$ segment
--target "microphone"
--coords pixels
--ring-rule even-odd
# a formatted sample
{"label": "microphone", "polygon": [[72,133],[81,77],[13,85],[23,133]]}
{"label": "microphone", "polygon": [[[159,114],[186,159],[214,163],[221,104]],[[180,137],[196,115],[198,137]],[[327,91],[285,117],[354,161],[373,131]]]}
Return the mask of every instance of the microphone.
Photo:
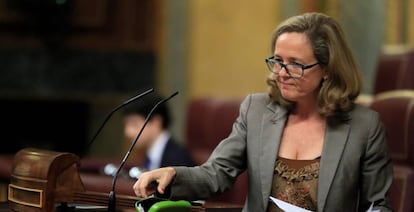
{"label": "microphone", "polygon": [[136,144],[144,129],[148,122],[151,117],[152,114],[159,105],[164,103],[172,98],[178,94],[178,90],[171,95],[167,98],[165,98],[157,102],[151,110],[147,115],[145,119],[144,123],[139,132],[122,160],[114,176],[113,175],[112,185],[112,189],[109,194],[108,211],[111,212],[115,212],[116,206],[116,196],[115,192],[116,182],[119,174],[122,168],[126,162],[131,152]]}
{"label": "microphone", "polygon": [[121,104],[119,105],[115,108],[109,113],[104,121],[98,129],[92,138],[87,145],[87,148],[88,150],[96,138],[97,136],[103,128],[106,123],[115,112],[121,108],[138,99],[154,91],[153,87],[141,93],[125,101]]}

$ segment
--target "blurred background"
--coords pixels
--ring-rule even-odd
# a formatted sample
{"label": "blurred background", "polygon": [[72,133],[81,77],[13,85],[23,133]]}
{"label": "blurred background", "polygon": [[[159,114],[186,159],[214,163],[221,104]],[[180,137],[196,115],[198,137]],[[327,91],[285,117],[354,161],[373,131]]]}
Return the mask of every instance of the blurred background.
{"label": "blurred background", "polygon": [[242,98],[249,93],[266,91],[265,80],[268,73],[263,59],[270,55],[270,34],[280,21],[290,16],[312,11],[324,12],[334,17],[343,25],[361,68],[365,82],[364,94],[372,94],[379,55],[386,51],[396,51],[413,47],[414,41],[414,15],[408,8],[414,8],[414,0],[396,0],[392,1],[378,0],[262,0],[258,1],[242,0],[179,0],[175,1],[155,0],[0,0],[0,102],[2,123],[6,126],[1,129],[3,144],[2,153],[14,152],[23,147],[30,146],[73,152],[82,155],[112,156],[125,154],[126,145],[122,138],[122,124],[120,116],[116,114],[107,124],[90,149],[86,149],[86,144],[111,110],[128,98],[150,88],[166,96],[178,90],[180,94],[170,101],[175,121],[173,131],[179,139],[185,142],[185,123],[188,104],[191,100],[199,97]]}

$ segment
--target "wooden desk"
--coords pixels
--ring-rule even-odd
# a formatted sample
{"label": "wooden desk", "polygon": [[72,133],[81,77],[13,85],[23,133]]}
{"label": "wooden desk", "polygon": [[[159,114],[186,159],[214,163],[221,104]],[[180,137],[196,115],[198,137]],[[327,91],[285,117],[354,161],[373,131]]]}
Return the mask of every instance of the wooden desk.
{"label": "wooden desk", "polygon": [[205,209],[206,212],[238,212],[242,211],[243,205],[229,203],[219,202],[211,202],[207,201],[204,205]]}
{"label": "wooden desk", "polygon": [[[206,212],[240,212],[242,209],[242,205],[234,204],[230,203],[216,202],[209,202],[207,201],[204,206]],[[69,209],[64,212],[78,212],[82,211],[84,212],[89,211],[100,212],[104,212],[108,211],[104,208],[105,209]],[[0,202],[0,212],[15,212],[9,208],[8,202]],[[136,212],[136,210],[132,208],[131,209],[127,209],[119,210],[119,212]],[[60,211],[56,210],[56,212]]]}

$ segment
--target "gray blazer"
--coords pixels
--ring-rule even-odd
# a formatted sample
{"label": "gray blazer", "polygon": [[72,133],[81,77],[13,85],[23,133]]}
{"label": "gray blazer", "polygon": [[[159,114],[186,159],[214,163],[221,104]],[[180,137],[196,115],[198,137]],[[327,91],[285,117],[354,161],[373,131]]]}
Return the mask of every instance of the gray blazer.
{"label": "gray blazer", "polygon": [[[197,167],[176,167],[177,174],[171,187],[171,198],[193,200],[206,199],[231,188],[238,175],[247,169],[248,173],[248,192],[243,211],[266,211],[269,201],[275,162],[283,130],[288,114],[286,110],[270,100],[265,93],[248,95],[240,105],[240,113],[233,126],[231,134],[218,145],[206,163]],[[357,106],[350,112],[346,113],[343,117],[328,120],[320,163],[320,169],[318,185],[318,211],[366,211],[373,202],[376,208],[382,211],[392,211],[387,194],[392,182],[393,174],[392,164],[387,149],[384,129],[377,113],[363,106]]]}

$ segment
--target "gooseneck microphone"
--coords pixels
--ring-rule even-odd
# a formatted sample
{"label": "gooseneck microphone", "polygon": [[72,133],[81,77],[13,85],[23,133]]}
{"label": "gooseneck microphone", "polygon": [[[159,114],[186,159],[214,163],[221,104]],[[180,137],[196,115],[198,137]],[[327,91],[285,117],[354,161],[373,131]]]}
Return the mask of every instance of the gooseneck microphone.
{"label": "gooseneck microphone", "polygon": [[172,98],[178,94],[178,90],[171,95],[167,98],[165,98],[157,102],[153,107],[146,117],[144,123],[136,137],[125,155],[118,168],[114,176],[113,177],[112,185],[112,189],[109,194],[108,211],[111,212],[115,212],[116,206],[116,196],[115,192],[116,182],[119,174],[122,168],[126,162],[131,152],[134,148],[143,131],[150,119],[152,114],[159,105],[164,103]]}
{"label": "gooseneck microphone", "polygon": [[134,101],[154,91],[153,87],[141,93],[125,101],[119,105],[115,108],[109,113],[104,121],[98,129],[92,138],[87,145],[87,148],[88,150],[104,126],[110,118],[116,111]]}

